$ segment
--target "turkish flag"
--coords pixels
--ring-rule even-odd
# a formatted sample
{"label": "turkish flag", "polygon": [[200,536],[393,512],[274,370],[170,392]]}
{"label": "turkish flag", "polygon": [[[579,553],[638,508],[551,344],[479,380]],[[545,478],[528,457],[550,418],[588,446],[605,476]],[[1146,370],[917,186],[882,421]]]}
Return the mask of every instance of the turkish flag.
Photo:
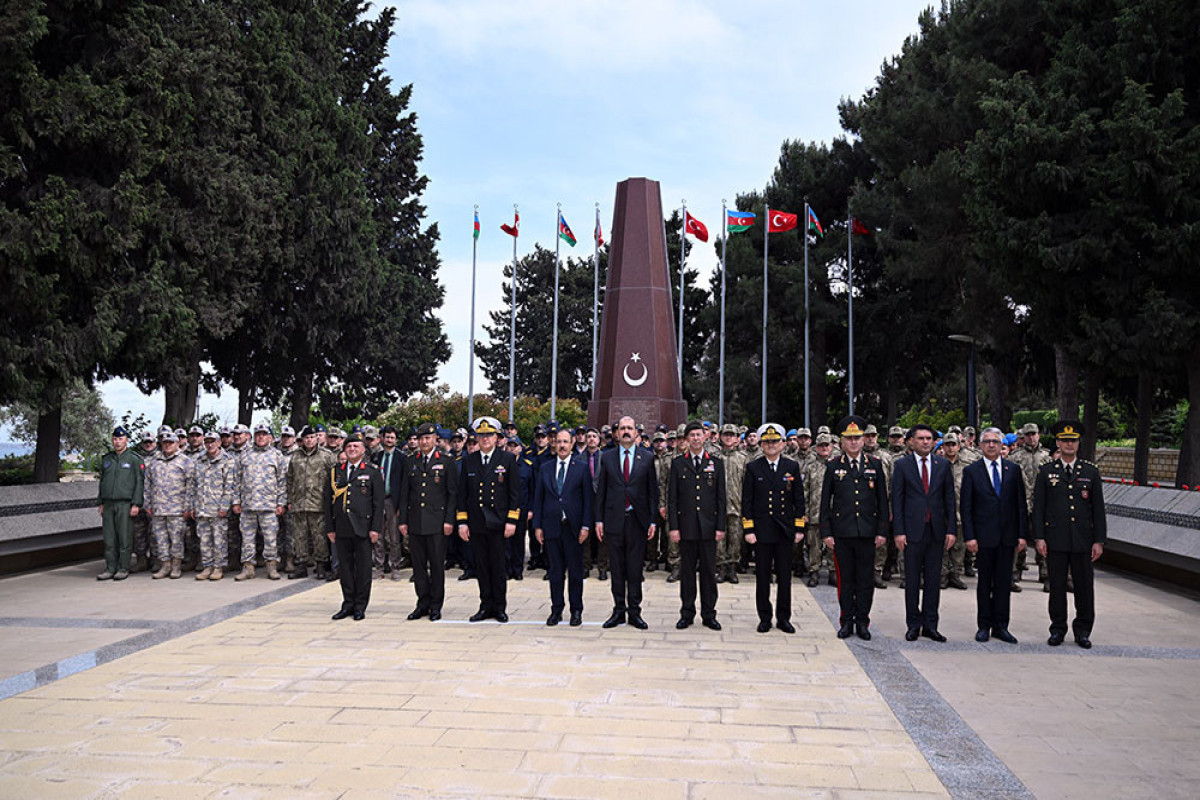
{"label": "turkish flag", "polygon": [[514,212],[514,222],[512,226],[503,223],[500,227],[502,231],[515,238],[519,236],[519,213]]}
{"label": "turkish flag", "polygon": [[852,217],[852,234],[873,235],[871,231],[857,218]]}
{"label": "turkish flag", "polygon": [[798,218],[796,214],[791,214],[786,212],[771,210],[768,220],[768,232],[784,232],[796,228],[798,224]]}
{"label": "turkish flag", "polygon": [[690,214],[685,212],[686,219],[685,228],[686,232],[691,234],[703,242],[708,242],[708,232],[706,226]]}

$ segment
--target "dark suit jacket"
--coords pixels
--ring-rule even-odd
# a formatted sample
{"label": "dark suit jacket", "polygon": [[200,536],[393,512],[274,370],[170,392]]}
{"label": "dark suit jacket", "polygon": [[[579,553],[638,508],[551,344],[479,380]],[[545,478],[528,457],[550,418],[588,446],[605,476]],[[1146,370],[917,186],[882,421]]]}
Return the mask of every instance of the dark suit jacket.
{"label": "dark suit jacket", "polygon": [[443,535],[443,524],[455,524],[457,495],[458,465],[454,460],[435,449],[431,452],[430,465],[426,467],[422,455],[410,456],[404,472],[404,480],[398,496],[397,509],[397,523],[408,525],[410,535]]}
{"label": "dark suit jacket", "polygon": [[980,459],[964,467],[962,478],[960,504],[964,541],[978,541],[979,547],[1015,546],[1019,539],[1026,539],[1027,507],[1024,479],[1020,468],[1012,462],[1000,459],[1001,493],[997,497],[992,483],[990,465],[987,459]]}
{"label": "dark suit jacket", "polygon": [[1049,550],[1071,552],[1089,552],[1093,544],[1106,542],[1106,517],[1101,478],[1096,465],[1077,458],[1075,464],[1077,468],[1072,480],[1067,479],[1065,467],[1059,458],[1040,467],[1035,484],[1033,510],[1032,535],[1035,540],[1045,540]]}
{"label": "dark suit jacket", "polygon": [[757,458],[747,463],[743,479],[742,496],[743,532],[749,534],[755,534],[757,539],[764,544],[777,544],[781,535],[792,537],[803,530],[806,511],[804,488],[799,465],[795,460],[781,455],[777,471],[772,471],[766,457]]}
{"label": "dark suit jacket", "polygon": [[603,523],[606,535],[624,533],[625,507],[627,497],[639,532],[643,537],[656,519],[659,502],[658,483],[653,454],[636,445],[633,449],[629,482],[623,478],[622,450],[619,446],[602,453],[596,483],[595,513],[597,522]]}
{"label": "dark suit jacket", "polygon": [[[396,447],[392,452],[392,462],[390,478],[390,486],[385,485],[385,489],[395,505],[399,506],[404,475],[408,467],[408,457],[404,451]],[[380,467],[381,475],[384,471],[382,463],[385,451],[381,450],[371,456],[371,461]]]}
{"label": "dark suit jacket", "polygon": [[822,487],[820,517],[821,537],[850,538],[872,538],[887,535],[890,525],[890,512],[885,472],[880,459],[862,453],[860,457],[863,469],[857,478],[851,473],[849,456],[843,455],[827,463]]}
{"label": "dark suit jacket", "polygon": [[516,524],[520,517],[520,478],[518,464],[514,456],[498,447],[491,452],[487,469],[483,469],[481,452],[477,451],[462,458],[456,503],[458,524],[466,524],[473,531],[483,530],[502,531],[506,523]]}
{"label": "dark suit jacket", "polygon": [[727,507],[726,480],[723,462],[704,451],[700,457],[701,466],[698,471],[694,468],[692,454],[688,451],[671,461],[668,488],[668,510],[669,530],[680,530],[680,538],[684,540],[715,540],[716,530],[725,531]]}
{"label": "dark suit jacket", "polygon": [[940,537],[957,532],[954,482],[950,464],[944,457],[932,453],[929,457],[930,487],[927,495],[924,489],[918,465],[913,455],[906,455],[896,463],[891,483],[892,516],[893,536],[906,536],[912,543],[920,542],[924,537],[927,512],[934,537]]}
{"label": "dark suit jacket", "polygon": [[568,463],[561,495],[557,486],[558,457],[544,461],[534,481],[532,515],[533,530],[541,528],[546,539],[553,539],[565,535],[576,539],[583,527],[591,528],[593,512],[592,506],[593,492],[591,479],[585,457],[573,455]]}
{"label": "dark suit jacket", "polygon": [[383,532],[384,488],[382,474],[377,466],[364,460],[358,468],[351,469],[349,464],[340,464],[333,467],[323,490],[327,532],[333,532],[338,536],[355,536],[366,539],[371,531]]}

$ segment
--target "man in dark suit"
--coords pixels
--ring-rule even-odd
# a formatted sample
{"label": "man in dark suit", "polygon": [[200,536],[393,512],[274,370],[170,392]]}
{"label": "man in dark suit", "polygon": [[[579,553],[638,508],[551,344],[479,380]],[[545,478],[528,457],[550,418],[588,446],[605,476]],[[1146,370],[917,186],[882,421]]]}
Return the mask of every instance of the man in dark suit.
{"label": "man in dark suit", "polygon": [[456,462],[436,449],[437,433],[436,426],[427,422],[417,428],[418,453],[410,457],[403,472],[404,480],[398,494],[398,530],[408,544],[412,556],[414,585],[417,597],[417,607],[407,616],[410,621],[427,615],[431,621],[439,621],[444,600],[445,560],[448,537],[452,535],[456,516],[457,484],[458,471]]}
{"label": "man in dark suit", "polygon": [[759,618],[758,633],[767,633],[771,630],[772,611],[770,588],[772,574],[776,580],[777,594],[774,612],[777,628],[788,634],[796,633],[791,621],[791,596],[792,558],[794,546],[804,538],[805,498],[799,463],[782,455],[785,433],[784,427],[775,423],[767,423],[758,429],[756,437],[761,443],[762,457],[749,461],[745,468],[742,487],[742,524],[745,541],[755,549],[756,605]]}
{"label": "man in dark suit", "polygon": [[548,579],[550,584],[551,611],[546,624],[553,627],[561,621],[564,604],[564,570],[567,574],[571,626],[582,625],[583,597],[583,544],[587,539],[592,523],[592,483],[587,463],[583,457],[575,455],[570,430],[563,429],[556,433],[555,444],[556,456],[544,460],[535,480],[533,489],[532,522],[535,536],[549,557]]}
{"label": "man in dark suit", "polygon": [[383,522],[385,489],[382,474],[377,466],[364,458],[365,446],[360,436],[352,434],[342,445],[346,461],[333,467],[323,491],[327,535],[337,549],[343,601],[340,610],[331,617],[337,620],[352,616],[355,621],[363,620],[369,600],[372,574],[372,547],[378,541]]}
{"label": "man in dark suit", "polygon": [[381,575],[386,565],[390,565],[392,580],[401,580],[400,565],[403,559],[404,544],[398,532],[396,511],[407,465],[407,458],[397,446],[399,432],[392,426],[384,426],[380,431],[382,446],[377,452],[369,455],[371,461],[379,467],[384,479],[385,493],[384,527],[379,541],[373,548],[373,567],[376,575]]}
{"label": "man in dark suit", "polygon": [[717,585],[716,580],[716,545],[724,538],[727,507],[727,492],[724,464],[705,449],[706,433],[702,423],[690,422],[685,429],[688,447],[684,455],[671,461],[668,488],[668,519],[670,540],[679,544],[681,557],[680,589],[681,595],[681,614],[675,628],[684,629],[693,623],[696,613],[697,565],[699,573],[702,624],[713,630],[722,630],[716,618]]}
{"label": "man in dark suit", "polygon": [[632,417],[625,416],[619,420],[617,430],[618,445],[602,454],[596,484],[595,512],[597,537],[608,543],[611,569],[611,586],[614,603],[613,613],[602,627],[609,628],[624,623],[628,612],[628,624],[644,631],[648,626],[641,615],[643,564],[647,541],[654,538],[656,527],[654,515],[659,507],[658,486],[653,454],[638,446],[636,425]]}
{"label": "man in dark suit", "polygon": [[984,456],[963,469],[960,503],[962,526],[967,549],[976,556],[977,584],[977,642],[987,642],[990,635],[1003,642],[1017,645],[1017,640],[1009,631],[1011,588],[1010,565],[1017,548],[1024,549],[1026,545],[1027,507],[1024,482],[1020,467],[1002,458],[1003,432],[992,426],[982,432],[980,442]]}
{"label": "man in dark suit", "polygon": [[866,423],[863,418],[851,414],[839,423],[842,456],[827,463],[821,494],[820,525],[823,542],[834,553],[841,616],[838,637],[844,639],[855,633],[863,640],[870,640],[870,612],[873,602],[875,549],[884,545],[889,526],[888,494],[883,463],[877,458],[862,452]]}
{"label": "man in dark suit", "polygon": [[1039,468],[1034,491],[1032,531],[1038,553],[1045,557],[1048,569],[1050,630],[1049,645],[1059,646],[1067,633],[1067,592],[1068,570],[1073,580],[1076,615],[1072,627],[1076,643],[1084,649],[1091,649],[1090,634],[1094,624],[1094,577],[1092,564],[1102,556],[1106,537],[1106,517],[1100,473],[1094,464],[1078,458],[1078,447],[1083,428],[1079,421],[1061,420],[1051,430],[1059,449],[1057,458]]}
{"label": "man in dark suit", "polygon": [[[912,455],[898,460],[893,471],[891,487],[893,536],[898,551],[903,554],[906,574],[906,641],[915,641],[920,634],[939,643],[946,639],[938,630],[940,591],[940,575],[943,556],[955,543],[957,526],[954,485],[950,464],[943,457],[932,454],[935,436],[931,426],[919,423],[908,430]],[[922,578],[924,599],[922,604]]]}
{"label": "man in dark suit", "polygon": [[526,531],[532,538],[533,530],[529,523],[532,516],[532,505],[534,486],[537,473],[531,458],[526,456],[523,445],[519,437],[514,436],[506,441],[503,445],[516,461],[520,484],[519,503],[522,513],[516,524],[516,533],[506,541],[506,575],[509,579],[522,580],[525,569],[525,541]]}
{"label": "man in dark suit", "polygon": [[480,608],[469,620],[475,622],[492,618],[501,623],[507,622],[506,605],[506,539],[515,535],[517,521],[521,513],[519,497],[520,483],[518,467],[513,455],[496,446],[501,424],[494,418],[485,416],[476,420],[473,426],[480,448],[463,459],[456,504],[460,538],[471,545],[480,592]]}

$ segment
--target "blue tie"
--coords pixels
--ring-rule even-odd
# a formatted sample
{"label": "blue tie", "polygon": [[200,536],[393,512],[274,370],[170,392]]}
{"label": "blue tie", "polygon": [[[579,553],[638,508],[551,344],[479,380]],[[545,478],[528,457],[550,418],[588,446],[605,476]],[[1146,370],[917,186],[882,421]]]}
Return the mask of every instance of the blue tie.
{"label": "blue tie", "polygon": [[557,489],[560,495],[561,494],[565,478],[565,462],[560,460],[559,463],[559,468],[557,478]]}
{"label": "blue tie", "polygon": [[992,479],[995,493],[999,497],[1001,489],[1001,482],[998,467],[998,461],[993,461],[991,465],[992,467]]}

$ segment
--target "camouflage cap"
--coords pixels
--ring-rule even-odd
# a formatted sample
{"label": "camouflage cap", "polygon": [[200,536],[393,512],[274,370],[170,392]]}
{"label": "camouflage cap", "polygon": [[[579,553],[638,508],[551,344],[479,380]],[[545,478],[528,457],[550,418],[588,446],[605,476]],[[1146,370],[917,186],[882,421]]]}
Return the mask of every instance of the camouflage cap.
{"label": "camouflage cap", "polygon": [[972,436],[976,435],[977,431],[973,426],[966,426],[963,430],[963,434],[968,434]]}
{"label": "camouflage cap", "polygon": [[205,432],[201,426],[197,425],[192,425],[187,432],[188,435],[203,435]]}
{"label": "camouflage cap", "polygon": [[223,437],[231,435],[232,431],[230,427],[226,425],[221,425],[217,430],[218,434]]}
{"label": "camouflage cap", "polygon": [[905,434],[905,429],[898,425],[894,425],[890,427],[888,437],[893,437],[898,436],[903,437]]}
{"label": "camouflage cap", "polygon": [[820,425],[817,430],[818,436],[820,433],[824,433],[832,435],[832,431],[828,425]]}
{"label": "camouflage cap", "polygon": [[178,442],[178,438],[172,429],[160,434],[159,438],[163,442]]}
{"label": "camouflage cap", "polygon": [[747,425],[743,425],[738,428],[739,434],[744,436],[750,431]]}
{"label": "camouflage cap", "polygon": [[962,434],[962,430],[961,426],[956,425],[952,425],[947,428],[947,432],[958,434]]}
{"label": "camouflage cap", "polygon": [[1028,422],[1018,432],[1023,435],[1034,434],[1039,434],[1040,432],[1038,425],[1032,422]]}
{"label": "camouflage cap", "polygon": [[943,437],[942,442],[944,444],[949,444],[958,445],[960,442],[958,434],[952,431],[948,431]]}
{"label": "camouflage cap", "polygon": [[166,425],[160,425],[156,432],[160,436],[168,432],[173,432],[173,430],[170,426]]}
{"label": "camouflage cap", "polygon": [[667,441],[667,434],[660,431],[656,431],[651,439],[656,442],[662,441],[663,442]]}
{"label": "camouflage cap", "polygon": [[244,424],[239,423],[233,427],[232,432],[235,434],[243,434],[250,433],[250,428]]}
{"label": "camouflage cap", "polygon": [[868,424],[864,430],[864,435],[878,435],[878,431],[877,427],[873,424]]}
{"label": "camouflage cap", "polygon": [[263,422],[258,424],[254,427],[254,434],[265,434],[273,436],[273,432],[271,426],[267,423]]}
{"label": "camouflage cap", "polygon": [[833,440],[831,435],[827,433],[822,433],[817,435],[815,442],[816,446],[833,445]]}
{"label": "camouflage cap", "polygon": [[140,437],[140,442],[152,442],[156,440],[156,437],[154,433],[148,430],[147,431],[143,431]]}
{"label": "camouflage cap", "polygon": [[296,436],[296,431],[291,425],[286,425],[281,428],[281,436],[285,437],[289,436],[294,437]]}
{"label": "camouflage cap", "polygon": [[177,438],[180,439],[186,438],[187,434],[186,430],[181,427],[173,430]]}
{"label": "camouflage cap", "polygon": [[218,440],[220,437],[217,431],[209,430],[203,434],[205,441],[214,440]]}
{"label": "camouflage cap", "polygon": [[812,432],[810,428],[806,427],[799,427],[796,432],[797,437],[802,437],[806,436],[812,439]]}
{"label": "camouflage cap", "polygon": [[331,426],[327,430],[327,439],[331,438],[336,439],[346,438],[346,433],[339,428]]}
{"label": "camouflage cap", "polygon": [[665,434],[667,441],[676,440],[679,438],[677,433],[673,428]]}
{"label": "camouflage cap", "polygon": [[372,425],[368,425],[363,428],[363,432],[366,437],[371,438],[379,438],[379,431],[378,427]]}
{"label": "camouflage cap", "polygon": [[728,423],[721,427],[720,432],[722,435],[729,434],[735,435],[739,435],[739,431],[738,426]]}

